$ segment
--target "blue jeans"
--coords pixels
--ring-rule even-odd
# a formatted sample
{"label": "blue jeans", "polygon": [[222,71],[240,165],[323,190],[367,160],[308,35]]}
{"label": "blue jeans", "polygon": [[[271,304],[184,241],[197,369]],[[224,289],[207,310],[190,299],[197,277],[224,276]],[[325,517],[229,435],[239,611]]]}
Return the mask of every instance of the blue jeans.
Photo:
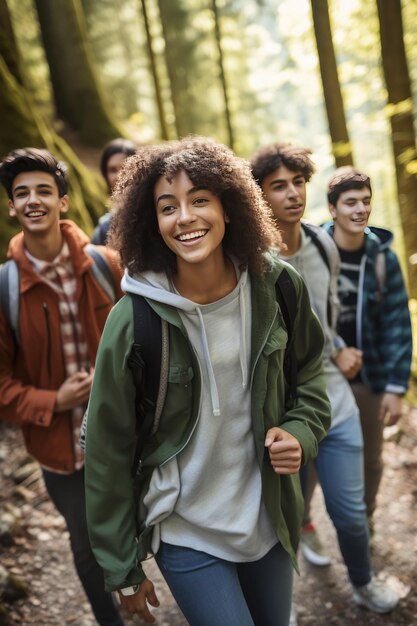
{"label": "blue jeans", "polygon": [[[325,439],[320,443],[318,455],[315,462],[318,478],[322,489],[327,510],[336,530],[340,549],[347,568],[351,583],[356,586],[366,585],[371,580],[371,570],[367,516],[364,495],[363,439],[359,415],[356,414],[330,430]],[[304,492],[306,484],[306,473],[309,468],[303,468],[301,475],[301,483]]]}
{"label": "blue jeans", "polygon": [[200,551],[161,542],[160,548],[155,559],[177,603],[191,626],[288,626],[291,606],[293,570],[289,556],[280,544],[276,544],[263,558],[255,562],[235,563],[223,560]]}
{"label": "blue jeans", "polygon": [[103,573],[96,561],[91,549],[87,529],[85,500],[84,477],[84,469],[69,475],[65,475],[43,470],[43,475],[46,488],[51,499],[60,514],[64,517],[70,536],[70,543],[76,568],[78,575],[92,608],[95,618],[100,626],[123,626],[123,622],[112,595],[104,590],[104,578]]}

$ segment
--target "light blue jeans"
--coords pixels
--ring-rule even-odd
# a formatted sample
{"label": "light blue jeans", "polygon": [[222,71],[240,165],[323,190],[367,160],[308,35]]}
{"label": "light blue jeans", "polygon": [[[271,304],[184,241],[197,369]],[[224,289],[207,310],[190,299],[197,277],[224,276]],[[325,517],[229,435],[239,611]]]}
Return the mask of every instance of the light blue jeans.
{"label": "light blue jeans", "polygon": [[177,603],[191,626],[288,626],[291,606],[293,571],[289,556],[280,544],[276,544],[265,557],[255,562],[235,563],[223,560],[199,551],[162,542],[155,559]]}
{"label": "light blue jeans", "polygon": [[[340,549],[352,584],[356,586],[366,585],[371,580],[371,571],[367,517],[364,499],[364,482],[363,439],[359,415],[355,414],[332,429],[320,444],[318,455],[315,462],[318,478],[322,489],[327,510],[336,530]],[[301,482],[304,491],[307,467],[302,469],[301,476]]]}

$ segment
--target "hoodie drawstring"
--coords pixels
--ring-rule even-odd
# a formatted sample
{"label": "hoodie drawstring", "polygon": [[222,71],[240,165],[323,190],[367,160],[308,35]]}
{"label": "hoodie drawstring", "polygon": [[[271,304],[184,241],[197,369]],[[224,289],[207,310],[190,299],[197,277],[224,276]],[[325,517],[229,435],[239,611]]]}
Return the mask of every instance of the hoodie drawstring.
{"label": "hoodie drawstring", "polygon": [[196,307],[197,313],[199,317],[201,327],[202,335],[202,339],[204,358],[205,363],[209,379],[210,387],[210,391],[213,413],[214,416],[218,416],[221,414],[220,407],[218,391],[213,369],[211,361],[207,337],[204,323],[203,316],[199,307]]}

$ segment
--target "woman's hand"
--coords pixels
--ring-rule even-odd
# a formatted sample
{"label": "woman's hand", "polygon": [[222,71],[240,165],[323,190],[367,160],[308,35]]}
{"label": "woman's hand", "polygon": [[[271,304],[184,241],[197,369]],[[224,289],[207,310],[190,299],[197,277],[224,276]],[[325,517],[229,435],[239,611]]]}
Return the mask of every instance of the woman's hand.
{"label": "woman's hand", "polygon": [[155,592],[153,583],[149,579],[145,579],[139,586],[138,590],[135,594],[128,596],[124,596],[119,592],[120,601],[123,608],[128,612],[132,614],[137,613],[146,623],[154,623],[155,619],[149,610],[148,603],[154,607],[158,607],[160,604]]}
{"label": "woman's hand", "polygon": [[275,427],[268,430],[265,440],[265,445],[268,449],[271,463],[274,470],[277,474],[285,474],[285,475],[297,473],[300,469],[302,457],[302,450],[299,441],[293,436],[281,428]]}

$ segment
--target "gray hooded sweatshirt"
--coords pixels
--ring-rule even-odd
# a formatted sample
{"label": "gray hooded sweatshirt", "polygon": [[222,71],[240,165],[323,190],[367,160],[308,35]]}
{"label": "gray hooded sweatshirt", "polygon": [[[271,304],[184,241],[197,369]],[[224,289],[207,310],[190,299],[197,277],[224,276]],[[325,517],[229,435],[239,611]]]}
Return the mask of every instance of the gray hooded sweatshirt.
{"label": "gray hooded sweatshirt", "polygon": [[181,296],[165,275],[147,272],[133,278],[126,273],[122,281],[122,288],[127,292],[139,294],[155,301],[169,304],[178,310],[199,362],[202,388],[198,420],[189,441],[180,454],[154,470],[144,503],[147,509],[146,524],[154,527],[152,550],[156,553],[160,541],[205,552],[220,558],[236,562],[259,560],[278,542],[261,498],[261,474],[256,458],[250,411],[250,388],[248,378],[250,357],[251,315],[250,279],[247,270],[241,271],[234,264],[239,280],[234,290],[222,299],[206,305],[199,305]]}

